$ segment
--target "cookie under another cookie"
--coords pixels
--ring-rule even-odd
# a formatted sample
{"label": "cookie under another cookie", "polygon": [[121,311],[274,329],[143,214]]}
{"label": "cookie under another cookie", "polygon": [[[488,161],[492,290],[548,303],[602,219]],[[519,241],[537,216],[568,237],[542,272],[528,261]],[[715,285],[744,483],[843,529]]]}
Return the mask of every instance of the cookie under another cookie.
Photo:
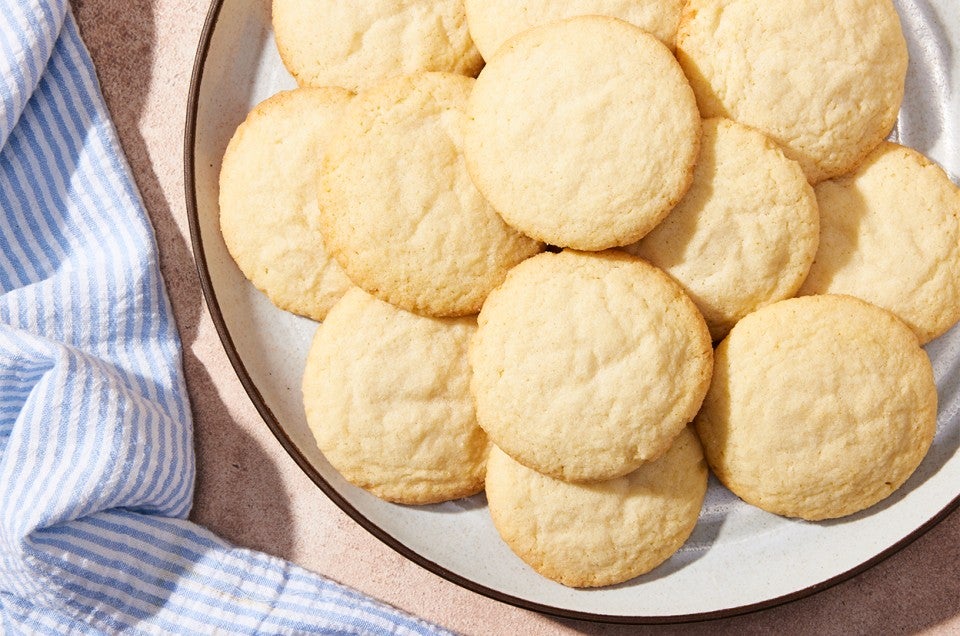
{"label": "cookie under another cookie", "polygon": [[340,266],[330,258],[314,221],[317,214],[316,175],[324,149],[338,119],[353,95],[341,88],[316,88],[281,92],[258,105],[235,131],[224,156],[219,179],[220,228],[227,248],[245,276],[280,308],[322,321],[330,307],[353,285]]}
{"label": "cookie under another cookie", "polygon": [[354,288],[335,306],[317,332],[309,353],[302,385],[307,422],[324,456],[347,480],[386,500],[408,504],[428,504],[472,495],[482,489],[488,448],[487,438],[477,425],[469,387],[470,371],[466,356],[468,344],[477,327],[474,318],[445,319],[427,318],[406,312]]}
{"label": "cookie under another cookie", "polygon": [[700,154],[691,188],[666,219],[638,243],[624,249],[663,269],[684,287],[703,314],[714,340],[720,340],[739,319],[763,305],[793,296],[806,278],[819,242],[819,215],[815,196],[799,164],[786,158],[778,146],[760,133],[728,119],[704,120]]}
{"label": "cookie under another cookie", "polygon": [[849,175],[816,185],[816,193],[821,213],[821,236],[820,245],[809,275],[800,290],[801,294],[849,294],[890,310],[908,324],[923,344],[943,334],[960,319],[960,190],[941,169],[915,150],[885,142],[872,152],[858,169]]}
{"label": "cookie under another cookie", "polygon": [[387,302],[420,314],[442,316],[466,315],[478,312],[487,294],[503,280],[510,267],[541,250],[542,245],[509,227],[477,190],[466,171],[462,150],[465,106],[475,80],[450,73],[423,73],[391,79],[357,96],[345,112],[327,148],[320,170],[318,193],[321,229],[328,248],[356,285]]}
{"label": "cookie under another cookie", "polygon": [[502,44],[514,36],[531,28],[568,18],[586,15],[598,15],[616,18],[634,25],[652,34],[667,46],[673,48],[678,24],[684,0],[565,0],[561,3],[554,0],[465,0],[465,8],[471,37],[485,59],[489,59]]}
{"label": "cookie under another cookie", "polygon": [[511,550],[542,575],[571,587],[594,587],[617,584],[652,570],[680,549],[692,532],[701,509],[707,487],[707,470],[699,440],[689,428],[684,428],[663,456],[620,478],[592,484],[573,484],[542,475],[516,462],[496,447],[491,448],[486,483],[488,505],[496,528]]}

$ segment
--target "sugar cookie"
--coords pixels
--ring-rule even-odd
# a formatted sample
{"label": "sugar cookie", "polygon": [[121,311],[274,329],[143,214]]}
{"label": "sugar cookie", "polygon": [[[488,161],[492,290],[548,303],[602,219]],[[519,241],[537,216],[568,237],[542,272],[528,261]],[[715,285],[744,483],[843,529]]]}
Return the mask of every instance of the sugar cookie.
{"label": "sugar cookie", "polygon": [[553,245],[585,250],[597,250],[634,243],[661,221],[690,185],[699,144],[700,120],[692,91],[670,51],[654,37],[628,23],[610,17],[584,16],[536,27],[510,40],[491,58],[479,76],[470,99],[464,151],[470,173],[478,187],[508,223],[528,235]]}
{"label": "sugar cookie", "polygon": [[714,341],[722,338],[739,319],[761,306],[793,296],[805,278],[816,253],[819,236],[819,220],[816,198],[799,164],[786,158],[776,145],[760,133],[727,119],[705,120],[700,154],[691,188],[666,219],[638,243],[625,249],[661,268],[681,284],[704,315]]}
{"label": "sugar cookie", "polygon": [[703,318],[679,286],[660,270],[625,253],[613,250],[594,254],[578,252],[543,253],[518,265],[488,298],[478,318],[479,328],[470,350],[478,422],[495,444],[525,466],[566,481],[594,481],[621,476],[662,454],[697,411],[709,384],[712,361],[711,339]]}
{"label": "sugar cookie", "polygon": [[940,335],[960,319],[960,191],[940,168],[914,150],[891,143],[883,143],[850,175],[818,184],[816,192],[821,212],[821,240],[815,261],[800,294],[832,293],[853,295],[892,311],[912,328],[923,344]]}
{"label": "sugar cookie", "polygon": [[461,151],[465,104],[475,80],[448,73],[425,73],[395,78],[357,96],[346,111],[329,145],[320,173],[320,226],[330,252],[356,284],[378,297],[410,311],[437,316],[476,314],[488,292],[502,281],[510,267],[542,249],[539,244],[507,226],[477,190],[468,176]]}
{"label": "sugar cookie", "polygon": [[478,428],[468,387],[470,374],[466,355],[468,344],[477,327],[473,318],[437,319],[410,314],[354,288],[334,307],[318,331],[310,350],[303,379],[303,395],[307,422],[326,458],[347,480],[386,500],[409,504],[426,504],[473,495],[482,489],[488,445],[485,434]]}
{"label": "sugar cookie", "polygon": [[855,167],[892,129],[903,97],[907,63],[907,49],[897,14],[891,0],[691,0],[683,11],[677,37],[677,56],[691,82],[703,117],[725,116],[760,130],[782,145],[788,157],[799,161],[812,184],[844,173]]}
{"label": "sugar cookie", "polygon": [[489,59],[500,46],[511,37],[531,28],[567,18],[584,15],[601,15],[617,18],[637,26],[650,33],[672,49],[684,0],[565,0],[561,2],[550,0],[465,0],[465,7],[471,37],[484,58]]}
{"label": "sugar cookie", "polygon": [[760,309],[739,322],[717,349],[713,383],[695,422],[710,466],[721,481],[743,500],[773,513],[812,520],[840,517],[865,509],[890,495],[912,474],[928,450],[936,429],[937,397],[931,363],[908,327],[889,312],[852,297],[827,295],[786,300]]}
{"label": "sugar cookie", "polygon": [[316,175],[324,148],[335,124],[353,94],[335,87],[282,92],[259,104],[236,130],[227,148],[222,165],[219,184],[220,227],[228,250],[244,274],[280,308],[319,320],[352,284],[339,265],[328,256],[319,232],[311,228],[311,219],[316,216]]}
{"label": "sugar cookie", "polygon": [[495,447],[491,449],[486,482],[486,491],[490,512],[500,536],[516,554],[542,575],[571,587],[593,587],[616,584],[650,571],[677,551],[687,539],[695,526],[707,488],[707,469],[699,441],[689,428],[684,428],[663,456],[620,478],[592,484],[574,484],[548,477],[523,466]]}
{"label": "sugar cookie", "polygon": [[285,65],[301,86],[342,86],[355,91],[370,87],[389,77],[421,71],[444,71],[476,76],[483,62],[469,35],[463,0],[368,0],[349,2],[330,0],[272,0],[272,22],[278,50]]}

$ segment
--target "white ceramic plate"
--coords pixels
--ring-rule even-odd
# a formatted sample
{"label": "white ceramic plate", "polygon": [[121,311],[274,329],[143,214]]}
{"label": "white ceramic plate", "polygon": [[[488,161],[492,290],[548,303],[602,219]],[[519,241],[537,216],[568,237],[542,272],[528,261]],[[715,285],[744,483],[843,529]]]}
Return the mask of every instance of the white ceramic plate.
{"label": "white ceramic plate", "polygon": [[[855,574],[916,538],[960,503],[960,327],[927,347],[933,360],[940,393],[938,432],[928,456],[907,484],[886,501],[860,514],[834,522],[808,523],[776,517],[746,505],[712,480],[698,526],[682,550],[653,572],[621,585],[597,590],[572,590],[538,576],[510,552],[495,533],[482,496],[447,504],[416,508],[388,504],[345,482],[318,452],[304,419],[299,392],[301,369],[316,324],[276,309],[244,279],[226,251],[218,229],[217,183],[222,155],[235,128],[255,104],[282,89],[295,87],[274,49],[267,0],[214,0],[198,51],[187,115],[186,152],[187,200],[196,259],[209,307],[227,352],[256,407],[292,457],[320,488],[359,523],[399,552],[432,571],[467,588],[513,604],[565,617],[624,622],[670,622],[731,615],[805,596]],[[905,105],[894,137],[934,158],[955,177],[960,174],[960,65],[960,27],[953,0],[923,1],[898,2],[910,45],[911,61]]]}

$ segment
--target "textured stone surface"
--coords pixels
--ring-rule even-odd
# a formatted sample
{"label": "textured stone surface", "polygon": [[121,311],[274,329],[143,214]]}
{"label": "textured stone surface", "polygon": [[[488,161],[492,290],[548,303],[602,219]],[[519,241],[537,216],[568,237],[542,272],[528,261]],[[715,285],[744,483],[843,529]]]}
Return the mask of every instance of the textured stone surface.
{"label": "textured stone surface", "polygon": [[194,412],[199,475],[193,518],[235,543],[281,556],[465,634],[655,634],[957,633],[960,629],[960,512],[956,512],[900,552],[849,581],[797,602],[741,617],[683,626],[628,628],[554,619],[492,601],[450,583],[405,560],[358,526],[325,497],[286,455],[246,396],[225,355],[203,300],[190,247],[183,188],[182,144],[185,106],[194,56],[207,6],[185,0],[75,0],[73,6],[94,61],[123,145],[156,230],[164,274],[184,344],[184,363]]}

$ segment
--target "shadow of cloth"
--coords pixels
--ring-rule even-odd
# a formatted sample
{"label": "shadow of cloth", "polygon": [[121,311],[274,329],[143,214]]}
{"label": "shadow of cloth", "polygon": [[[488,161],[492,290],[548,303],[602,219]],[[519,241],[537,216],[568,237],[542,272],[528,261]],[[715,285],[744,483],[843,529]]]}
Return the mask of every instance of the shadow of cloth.
{"label": "shadow of cloth", "polygon": [[[183,346],[183,367],[193,412],[197,478],[191,519],[233,542],[288,558],[293,553],[294,539],[290,532],[274,532],[262,537],[250,518],[271,518],[273,528],[293,528],[292,515],[280,475],[264,449],[234,421],[203,361],[193,352],[205,307],[193,256],[179,223],[186,215],[182,194],[182,123],[190,74],[182,72],[193,60],[177,59],[168,49],[161,49],[164,37],[158,38],[155,11],[157,3],[144,0],[77,0],[72,4],[80,29],[95,65],[104,97],[155,232],[160,265]],[[146,108],[162,111],[160,134],[144,135]],[[196,19],[197,35],[189,41],[197,42],[202,19]],[[263,492],[276,492],[276,496],[264,500]],[[150,113],[151,123],[158,115]]]}

